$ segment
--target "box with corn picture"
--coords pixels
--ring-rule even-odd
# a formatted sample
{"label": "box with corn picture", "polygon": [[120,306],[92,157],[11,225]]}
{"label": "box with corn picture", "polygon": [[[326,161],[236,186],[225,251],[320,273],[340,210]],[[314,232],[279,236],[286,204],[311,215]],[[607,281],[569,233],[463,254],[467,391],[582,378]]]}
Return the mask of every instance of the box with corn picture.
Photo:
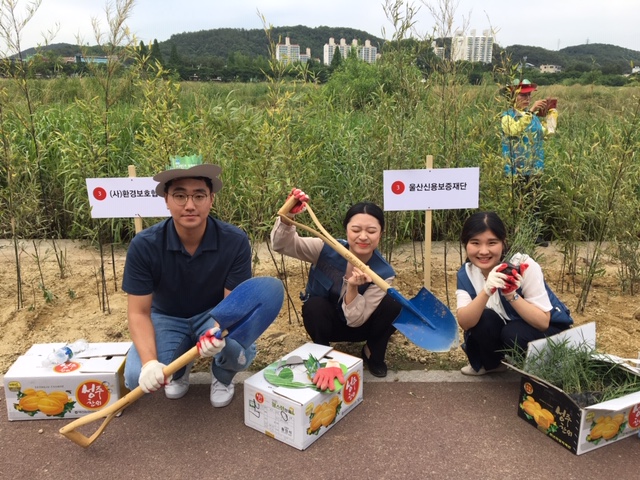
{"label": "box with corn picture", "polygon": [[589,323],[531,343],[524,357],[507,352],[507,365],[521,374],[518,408],[518,416],[541,432],[577,455],[585,453],[637,434],[640,430],[640,366],[637,360],[597,353],[595,348],[596,334],[595,323]]}

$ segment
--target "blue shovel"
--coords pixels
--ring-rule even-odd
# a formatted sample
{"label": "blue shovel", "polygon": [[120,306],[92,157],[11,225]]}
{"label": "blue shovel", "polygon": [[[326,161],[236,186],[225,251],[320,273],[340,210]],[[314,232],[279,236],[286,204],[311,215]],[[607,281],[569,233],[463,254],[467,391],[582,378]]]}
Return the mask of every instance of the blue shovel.
{"label": "blue shovel", "polygon": [[[403,307],[399,315],[392,324],[412,342],[422,348],[435,352],[443,352],[447,351],[458,342],[458,326],[455,318],[449,309],[428,290],[423,286],[416,296],[409,301],[405,298],[339,242],[332,237],[321,225],[308,203],[306,209],[319,229],[322,233],[287,217],[286,222],[304,230],[320,238],[350,263],[368,275],[377,286],[382,289]],[[296,198],[291,196],[278,212],[281,217],[285,216],[297,202]]]}
{"label": "blue shovel", "polygon": [[[214,308],[210,311],[210,315],[217,321],[220,326],[219,338],[225,337],[232,338],[246,348],[253,344],[266,329],[270,326],[277,316],[282,306],[284,298],[284,289],[281,281],[272,277],[254,277],[240,284]],[[123,410],[145,394],[139,386],[114,403],[100,410],[80,418],[61,428],[60,433],[82,447],[87,447],[93,443],[103,431],[109,422]],[[194,347],[165,367],[163,371],[166,377],[173,374],[195,360],[199,357],[197,346]],[[103,418],[104,420],[98,429],[89,438],[75,429]]]}

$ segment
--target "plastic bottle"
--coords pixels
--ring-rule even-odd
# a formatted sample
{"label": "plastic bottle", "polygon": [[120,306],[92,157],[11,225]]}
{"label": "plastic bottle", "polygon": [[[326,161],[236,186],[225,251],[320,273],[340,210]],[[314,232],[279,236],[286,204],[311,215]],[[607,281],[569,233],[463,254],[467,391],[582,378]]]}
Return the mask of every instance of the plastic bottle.
{"label": "plastic bottle", "polygon": [[43,365],[48,366],[61,365],[69,360],[79,353],[87,349],[88,347],[88,342],[82,338],[74,342],[70,345],[66,345],[63,347],[57,349],[49,354],[43,361]]}

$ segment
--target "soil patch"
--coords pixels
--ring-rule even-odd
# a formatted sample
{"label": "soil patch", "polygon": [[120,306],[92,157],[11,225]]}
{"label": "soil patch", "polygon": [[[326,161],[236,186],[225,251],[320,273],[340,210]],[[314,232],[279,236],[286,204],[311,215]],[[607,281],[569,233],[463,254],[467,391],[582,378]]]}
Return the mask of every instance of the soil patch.
{"label": "soil patch", "polygon": [[[103,252],[82,242],[64,241],[49,242],[39,241],[25,241],[18,245],[24,302],[21,308],[17,308],[17,274],[14,245],[3,239],[0,243],[0,258],[2,262],[0,300],[0,372],[4,374],[15,359],[35,343],[70,342],[83,337],[91,342],[107,342],[128,341],[126,311],[127,295],[120,289],[126,251],[122,248],[103,247]],[[597,324],[597,347],[599,351],[636,359],[640,352],[640,296],[621,295],[617,279],[617,265],[608,261],[604,275],[594,280],[585,314],[573,314],[577,325],[593,321]],[[257,342],[259,353],[251,370],[258,370],[310,340],[301,324],[299,292],[303,291],[306,280],[307,265],[299,261],[271,254],[265,245],[260,245],[255,256],[255,275],[280,277],[285,281],[289,297],[277,319]],[[417,347],[398,332],[391,339],[386,358],[390,369],[457,369],[466,363],[464,353],[457,347],[445,353],[432,353]],[[443,243],[433,243],[431,254],[431,292],[455,309],[455,276],[461,257],[456,250],[445,250]],[[394,287],[407,298],[412,298],[425,283],[422,267],[422,246],[416,243],[403,245],[394,249],[392,263],[398,274]],[[574,313],[580,292],[580,279],[566,276],[561,278],[562,254],[552,245],[543,251],[542,265],[550,285]],[[361,346],[357,344],[337,344],[338,349],[358,356]],[[205,367],[197,364],[196,371]]]}

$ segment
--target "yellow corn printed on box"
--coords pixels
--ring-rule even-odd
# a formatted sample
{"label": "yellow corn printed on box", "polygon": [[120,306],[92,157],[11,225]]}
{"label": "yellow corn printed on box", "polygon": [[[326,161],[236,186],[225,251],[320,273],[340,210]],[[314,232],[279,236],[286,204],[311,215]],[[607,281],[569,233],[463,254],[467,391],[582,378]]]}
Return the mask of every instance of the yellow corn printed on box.
{"label": "yellow corn printed on box", "polygon": [[[518,407],[518,416],[547,436],[577,455],[586,453],[640,433],[640,391],[602,402],[582,407],[569,395],[559,388],[541,378],[509,365],[513,369],[521,373],[521,380]],[[527,357],[540,358],[540,353],[544,354],[546,342],[567,342],[571,345],[588,345],[594,348],[596,336],[595,323],[589,323],[578,327],[575,327],[548,338],[530,342]],[[603,354],[596,357],[613,363],[612,368],[624,368],[640,376],[640,369],[613,356]]]}
{"label": "yellow corn printed on box", "polygon": [[64,419],[78,418],[112,404],[128,392],[124,385],[124,366],[127,352],[131,346],[131,342],[117,342],[115,343],[90,343],[86,350],[75,355],[65,363],[58,365],[48,364],[44,361],[51,352],[66,345],[62,343],[38,344],[34,345],[23,355],[19,357],[4,375],[4,389],[9,420]]}
{"label": "yellow corn printed on box", "polygon": [[[244,381],[244,411],[245,425],[283,442],[300,450],[304,450],[330,429],[363,400],[363,364],[361,359],[335,350],[330,347],[311,343],[307,343]],[[339,363],[345,380],[343,386],[336,382],[334,393],[329,390],[319,391],[310,380],[308,373],[308,363],[310,355],[317,359],[320,367],[330,361]]]}

